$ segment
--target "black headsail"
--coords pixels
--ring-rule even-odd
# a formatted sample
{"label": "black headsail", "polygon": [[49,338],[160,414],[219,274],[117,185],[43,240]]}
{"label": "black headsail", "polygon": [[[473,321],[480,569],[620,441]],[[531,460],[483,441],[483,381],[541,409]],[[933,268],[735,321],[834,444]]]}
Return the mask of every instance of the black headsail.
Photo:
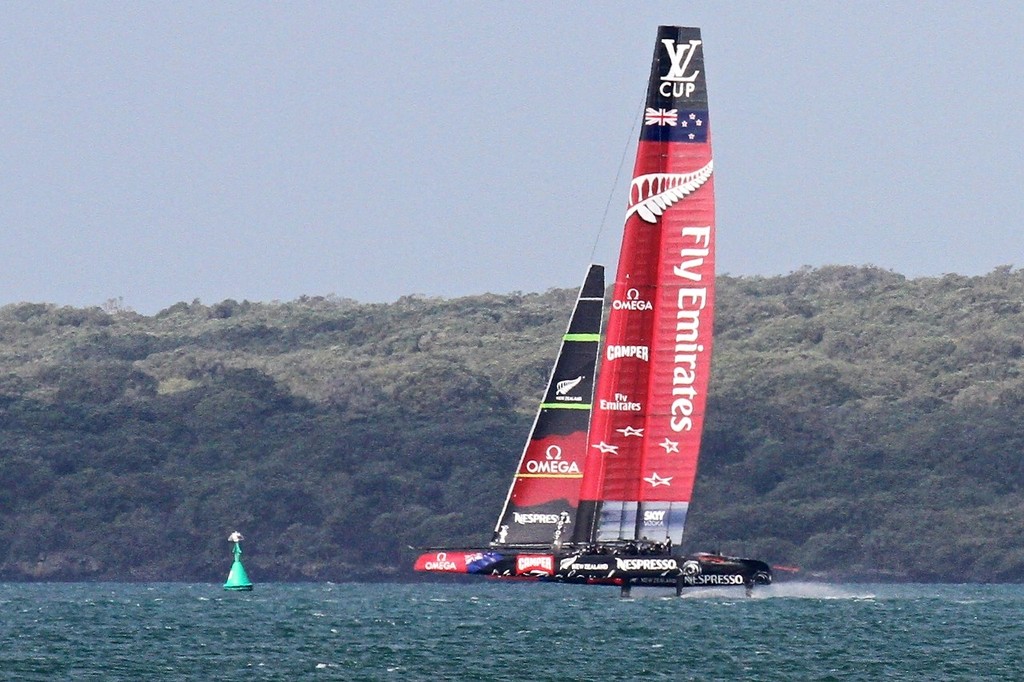
{"label": "black headsail", "polygon": [[577,524],[577,511],[592,403],[604,299],[604,267],[592,264],[577,299],[576,305],[531,431],[494,531],[492,546],[557,546],[570,539]]}

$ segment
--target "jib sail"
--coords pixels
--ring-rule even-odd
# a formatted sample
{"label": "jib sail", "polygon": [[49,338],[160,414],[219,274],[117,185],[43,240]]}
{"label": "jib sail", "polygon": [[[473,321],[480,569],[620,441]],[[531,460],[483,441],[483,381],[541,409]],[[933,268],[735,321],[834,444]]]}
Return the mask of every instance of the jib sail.
{"label": "jib sail", "polygon": [[557,545],[571,538],[577,523],[577,512],[595,379],[604,297],[604,267],[592,264],[582,286],[545,393],[494,532],[492,546]]}
{"label": "jib sail", "polygon": [[659,27],[630,194],[595,402],[581,501],[582,516],[596,519],[584,536],[600,542],[639,539],[680,542],[697,467],[711,357],[714,290],[714,247],[715,225],[711,142],[702,41],[699,28]]}

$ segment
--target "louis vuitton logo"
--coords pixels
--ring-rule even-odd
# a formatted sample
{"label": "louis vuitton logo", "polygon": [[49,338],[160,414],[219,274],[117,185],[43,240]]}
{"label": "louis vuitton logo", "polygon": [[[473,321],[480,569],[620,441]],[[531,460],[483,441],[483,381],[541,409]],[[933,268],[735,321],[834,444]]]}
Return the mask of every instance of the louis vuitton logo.
{"label": "louis vuitton logo", "polygon": [[658,90],[662,96],[675,98],[683,96],[689,97],[696,89],[695,80],[701,71],[697,70],[687,73],[698,46],[702,44],[702,40],[691,40],[686,44],[678,44],[672,39],[663,39],[662,42],[671,61],[671,65],[667,73],[661,77],[662,82]]}

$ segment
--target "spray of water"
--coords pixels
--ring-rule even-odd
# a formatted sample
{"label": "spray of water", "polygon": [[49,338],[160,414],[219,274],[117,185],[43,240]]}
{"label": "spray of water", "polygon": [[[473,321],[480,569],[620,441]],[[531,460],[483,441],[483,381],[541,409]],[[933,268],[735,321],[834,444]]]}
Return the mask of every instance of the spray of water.
{"label": "spray of water", "polygon": [[[827,599],[846,600],[874,600],[876,596],[875,592],[865,585],[862,590],[856,585],[835,585],[826,583],[806,582],[784,582],[770,585],[756,587],[749,598],[754,599],[804,599],[823,600]],[[728,599],[747,598],[734,588],[721,588],[704,588],[684,591],[682,599]]]}

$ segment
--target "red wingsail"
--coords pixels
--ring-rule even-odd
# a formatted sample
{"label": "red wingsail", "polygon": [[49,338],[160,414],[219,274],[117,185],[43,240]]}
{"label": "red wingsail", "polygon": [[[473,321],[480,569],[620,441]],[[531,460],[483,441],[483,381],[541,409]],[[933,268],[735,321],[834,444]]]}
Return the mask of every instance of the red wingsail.
{"label": "red wingsail", "polygon": [[680,542],[697,467],[711,359],[714,292],[714,245],[715,227],[712,153],[702,43],[699,28],[659,27],[626,217],[623,238],[595,399],[580,506],[592,508],[591,540],[603,541],[639,539]]}

